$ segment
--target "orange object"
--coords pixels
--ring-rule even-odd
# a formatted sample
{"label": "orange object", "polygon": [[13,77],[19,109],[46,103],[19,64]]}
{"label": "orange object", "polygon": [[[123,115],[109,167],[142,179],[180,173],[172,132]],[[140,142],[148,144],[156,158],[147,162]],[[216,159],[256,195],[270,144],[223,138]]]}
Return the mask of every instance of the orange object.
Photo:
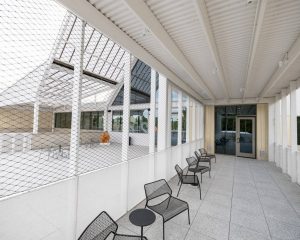
{"label": "orange object", "polygon": [[109,135],[108,131],[104,131],[104,132],[100,134],[100,143],[109,143],[110,139],[110,135]]}

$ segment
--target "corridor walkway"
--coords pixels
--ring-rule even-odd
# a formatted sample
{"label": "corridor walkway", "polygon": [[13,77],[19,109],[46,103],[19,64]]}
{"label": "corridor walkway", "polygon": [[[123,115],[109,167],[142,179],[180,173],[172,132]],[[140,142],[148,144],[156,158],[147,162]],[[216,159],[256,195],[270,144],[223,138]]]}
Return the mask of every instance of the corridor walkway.
{"label": "corridor walkway", "polygon": [[[264,161],[220,155],[217,159],[217,163],[213,165],[212,176],[210,180],[207,175],[203,178],[202,191],[202,201],[199,200],[199,193],[196,187],[183,185],[179,198],[186,200],[190,204],[191,220],[191,225],[188,225],[187,214],[183,213],[166,223],[166,240],[177,239],[193,240],[232,239],[240,240],[247,239],[259,240],[262,239],[300,239],[300,188],[297,184],[291,183],[288,177],[280,172],[280,171],[274,164]],[[162,239],[162,219],[157,215],[156,223],[145,229],[145,234],[149,239],[154,240]],[[140,234],[140,228],[133,226],[128,219],[128,214],[118,220],[120,233],[131,233]],[[177,195],[178,185],[177,187],[178,178],[175,177],[169,182],[173,190],[173,195]],[[136,207],[143,207],[145,202],[143,202]]]}

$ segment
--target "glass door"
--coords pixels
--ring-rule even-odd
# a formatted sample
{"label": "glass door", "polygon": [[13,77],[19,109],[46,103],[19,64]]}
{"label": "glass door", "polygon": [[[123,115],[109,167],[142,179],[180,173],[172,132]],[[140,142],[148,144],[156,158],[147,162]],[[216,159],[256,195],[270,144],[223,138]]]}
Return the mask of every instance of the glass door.
{"label": "glass door", "polygon": [[236,155],[239,156],[246,157],[255,158],[255,118],[253,117],[237,117],[236,126]]}

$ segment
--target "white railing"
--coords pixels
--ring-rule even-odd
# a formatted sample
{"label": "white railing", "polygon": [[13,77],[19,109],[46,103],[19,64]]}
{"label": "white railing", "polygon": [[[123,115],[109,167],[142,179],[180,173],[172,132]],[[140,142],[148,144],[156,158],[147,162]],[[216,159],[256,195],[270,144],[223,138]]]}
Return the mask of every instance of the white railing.
{"label": "white railing", "polygon": [[0,231],[0,236],[5,237],[2,239],[47,239],[66,240],[72,240],[77,239],[80,234],[84,229],[101,211],[105,210],[115,219],[119,218],[144,199],[144,184],[163,178],[168,180],[176,174],[174,167],[178,163],[182,168],[186,166],[185,158],[193,155],[194,151],[203,146],[203,140],[197,140],[192,142],[169,148],[165,150],[120,163],[75,177],[71,178],[4,199],[0,200],[0,220],[1,224]]}

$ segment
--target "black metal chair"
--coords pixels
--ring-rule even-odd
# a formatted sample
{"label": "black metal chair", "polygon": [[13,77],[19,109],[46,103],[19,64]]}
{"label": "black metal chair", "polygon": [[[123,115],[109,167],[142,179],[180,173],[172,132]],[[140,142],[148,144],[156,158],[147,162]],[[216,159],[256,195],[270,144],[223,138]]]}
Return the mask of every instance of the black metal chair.
{"label": "black metal chair", "polygon": [[194,153],[198,161],[198,162],[202,162],[209,163],[209,177],[211,177],[210,173],[211,169],[211,158],[205,156],[201,156],[196,150]]}
{"label": "black metal chair", "polygon": [[[145,207],[147,207],[158,214],[163,218],[163,239],[165,239],[165,229],[164,227],[165,223],[179,214],[187,210],[188,212],[188,221],[190,225],[190,222],[189,207],[188,203],[184,201],[172,196],[172,191],[165,179],[160,179],[162,180],[155,181],[144,185],[145,192],[146,196],[146,203]],[[154,203],[154,205],[149,205],[149,201],[163,196],[165,195],[168,197],[163,200],[162,200],[158,203]]]}
{"label": "black metal chair", "polygon": [[[118,225],[117,224],[105,211],[103,211],[89,224],[83,232],[78,239],[79,240],[105,240],[111,234],[113,234],[113,240],[137,240],[141,239],[141,236],[126,235],[122,234],[117,234]],[[147,238],[143,236],[143,240],[147,240]]]}
{"label": "black metal chair", "polygon": [[202,157],[209,157],[211,159],[215,159],[215,164],[216,162],[216,158],[215,154],[213,154],[207,153],[206,149],[204,148],[203,148],[199,149],[199,150]]}
{"label": "black metal chair", "polygon": [[188,168],[186,174],[187,176],[188,172],[190,172],[194,173],[195,176],[197,172],[201,174],[201,184],[202,182],[202,175],[207,172],[209,172],[209,177],[210,175],[210,167],[206,166],[202,166],[198,165],[201,163],[194,157],[188,157],[190,158],[186,158],[186,160],[188,164]]}
{"label": "black metal chair", "polygon": [[178,196],[180,191],[183,184],[187,184],[197,186],[199,188],[200,196],[200,201],[201,199],[201,188],[199,180],[197,175],[185,175],[183,174],[183,170],[180,168],[178,164],[176,164],[175,167],[175,169],[179,178],[180,184],[179,191],[178,189],[177,198]]}

